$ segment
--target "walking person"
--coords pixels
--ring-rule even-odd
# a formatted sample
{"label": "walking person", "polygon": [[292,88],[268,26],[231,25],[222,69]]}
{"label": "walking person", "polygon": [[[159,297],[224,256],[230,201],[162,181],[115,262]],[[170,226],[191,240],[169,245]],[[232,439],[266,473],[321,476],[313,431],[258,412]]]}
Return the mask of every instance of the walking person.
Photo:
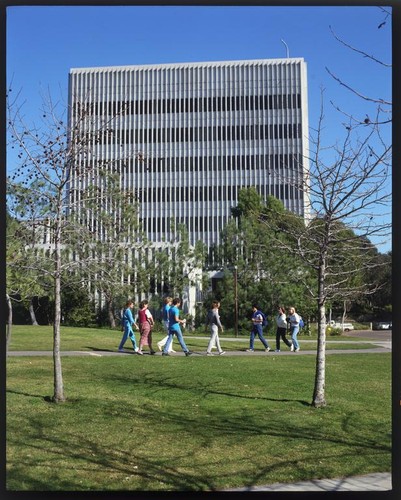
{"label": "walking person", "polygon": [[257,304],[253,304],[252,307],[253,314],[251,319],[252,321],[252,329],[250,335],[250,347],[246,352],[254,352],[254,339],[257,334],[265,348],[265,352],[269,352],[271,350],[269,346],[267,341],[263,335],[263,329],[264,323],[267,324],[266,316],[264,314],[259,308]]}
{"label": "walking person", "polygon": [[[162,310],[162,318],[163,326],[166,332],[166,336],[157,343],[159,349],[161,352],[168,339],[169,325],[169,318],[168,313],[172,303],[172,298],[167,296],[164,300],[164,304]],[[175,352],[172,347],[172,342],[171,344],[168,352]]]}
{"label": "walking person", "polygon": [[138,320],[140,333],[140,337],[138,354],[143,355],[142,347],[145,345],[149,345],[150,355],[156,354],[152,347],[152,329],[154,325],[154,321],[152,315],[148,309],[148,300],[144,300],[139,304],[138,316]]}
{"label": "walking person", "polygon": [[207,314],[206,323],[206,329],[208,326],[210,327],[211,335],[207,349],[207,355],[213,355],[211,351],[214,346],[216,346],[220,356],[226,353],[222,350],[218,334],[219,327],[223,333],[223,327],[220,320],[219,312],[220,302],[216,301],[212,301],[212,307]]}
{"label": "walking person", "polygon": [[299,332],[300,322],[300,317],[296,312],[295,308],[290,306],[289,311],[289,316],[288,320],[290,324],[290,331],[292,340],[291,351],[297,352],[300,350],[300,346],[297,337]]}
{"label": "walking person", "polygon": [[280,306],[278,308],[278,314],[276,317],[277,330],[276,331],[276,352],[280,352],[280,337],[286,345],[290,348],[292,347],[292,343],[288,340],[286,336],[287,328],[287,324],[286,315],[284,307]]}
{"label": "walking person", "polygon": [[135,335],[132,326],[134,325],[137,330],[138,327],[132,314],[132,310],[134,306],[134,302],[132,300],[128,300],[123,310],[122,318],[123,326],[123,336],[119,345],[118,351],[124,352],[123,348],[126,341],[129,337],[133,345],[134,352],[137,352],[138,350],[136,343]]}
{"label": "walking person", "polygon": [[176,335],[181,347],[187,357],[193,353],[187,348],[183,337],[180,326],[181,324],[185,326],[186,321],[179,318],[180,313],[179,308],[181,302],[179,298],[173,298],[172,305],[169,310],[169,333],[167,341],[163,348],[162,355],[165,356],[169,356],[169,349],[173,339],[174,334]]}

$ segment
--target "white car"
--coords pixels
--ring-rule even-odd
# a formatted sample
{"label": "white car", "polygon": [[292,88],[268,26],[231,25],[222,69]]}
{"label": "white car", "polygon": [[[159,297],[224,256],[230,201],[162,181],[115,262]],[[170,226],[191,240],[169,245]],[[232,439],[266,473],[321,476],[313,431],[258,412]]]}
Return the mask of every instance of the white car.
{"label": "white car", "polygon": [[374,325],[374,329],[379,330],[387,330],[392,329],[392,322],[379,322]]}
{"label": "white car", "polygon": [[354,330],[354,325],[351,323],[346,323],[336,322],[332,320],[327,324],[332,328],[336,328],[341,329],[341,330],[346,332],[352,330]]}

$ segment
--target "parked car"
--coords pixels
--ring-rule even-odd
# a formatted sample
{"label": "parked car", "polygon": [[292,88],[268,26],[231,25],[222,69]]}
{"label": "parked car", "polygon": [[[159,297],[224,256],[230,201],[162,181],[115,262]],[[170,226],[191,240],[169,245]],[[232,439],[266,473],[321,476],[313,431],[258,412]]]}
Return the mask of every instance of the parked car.
{"label": "parked car", "polygon": [[392,329],[392,321],[385,321],[381,322],[377,322],[373,324],[373,328],[376,330],[387,330]]}
{"label": "parked car", "polygon": [[332,328],[336,328],[341,329],[341,330],[346,332],[352,330],[354,330],[354,325],[351,323],[346,323],[336,322],[333,320],[328,322],[328,326],[329,326]]}

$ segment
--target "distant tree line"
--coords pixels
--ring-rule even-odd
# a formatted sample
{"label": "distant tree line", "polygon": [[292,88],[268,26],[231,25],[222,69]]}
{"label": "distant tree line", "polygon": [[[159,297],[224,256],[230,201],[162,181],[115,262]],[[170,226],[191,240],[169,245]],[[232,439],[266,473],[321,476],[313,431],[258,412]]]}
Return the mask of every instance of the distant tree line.
{"label": "distant tree line", "polygon": [[[212,299],[221,300],[221,319],[227,328],[235,328],[234,305],[238,301],[238,322],[240,331],[248,332],[251,304],[256,300],[272,320],[278,304],[287,306],[294,305],[308,322],[317,322],[316,302],[307,291],[317,287],[309,266],[289,253],[284,253],[277,240],[289,242],[288,227],[303,227],[303,220],[286,211],[280,201],[270,195],[265,203],[254,187],[240,190],[238,205],[232,209],[233,218],[223,231],[221,245],[215,250],[219,257],[221,266],[217,279],[205,280],[203,307],[199,308],[195,324],[203,324],[204,313]],[[181,254],[181,263],[174,261],[175,273],[171,273],[170,279],[165,281],[169,265],[167,253],[157,252],[154,259],[148,265],[146,279],[141,282],[137,281],[131,287],[114,285],[114,292],[109,292],[110,299],[102,307],[97,306],[89,288],[82,285],[83,281],[70,282],[66,279],[62,281],[61,298],[61,324],[68,326],[93,327],[115,327],[118,323],[119,312],[127,297],[137,294],[138,287],[151,297],[151,303],[156,315],[161,308],[163,296],[169,294],[182,294],[182,288],[190,282],[185,278],[184,263],[191,251],[189,245],[182,243],[177,255]],[[345,308],[347,316],[358,321],[370,321],[391,318],[391,271],[392,257],[391,252],[382,255],[365,237],[356,238],[363,246],[354,251],[369,254],[378,265],[373,269],[360,268],[356,280],[368,284],[374,293],[361,293],[345,300],[339,296],[330,302],[328,306],[338,315],[342,315]],[[11,297],[13,301],[13,324],[53,324],[54,300],[50,288],[43,279],[41,285],[21,292],[27,275],[21,272],[20,281]],[[207,270],[207,263],[202,261],[201,250],[197,262]],[[343,225],[342,231],[351,238],[351,230]],[[9,216],[8,227],[19,224]],[[237,279],[237,297],[235,297],[234,283]],[[185,242],[185,228],[181,228],[183,237]],[[106,287],[96,283],[100,291]]]}

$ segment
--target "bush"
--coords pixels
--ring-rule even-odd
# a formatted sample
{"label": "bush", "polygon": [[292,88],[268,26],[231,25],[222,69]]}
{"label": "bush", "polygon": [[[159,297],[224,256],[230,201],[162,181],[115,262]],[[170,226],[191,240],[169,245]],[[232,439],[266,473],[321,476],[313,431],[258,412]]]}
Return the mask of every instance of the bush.
{"label": "bush", "polygon": [[341,328],[337,328],[327,327],[326,331],[326,335],[329,336],[341,336],[342,334],[342,330]]}
{"label": "bush", "polygon": [[94,326],[96,323],[96,317],[94,305],[90,299],[87,291],[83,288],[71,289],[73,288],[66,288],[61,292],[62,310],[62,321],[64,325],[86,327]]}
{"label": "bush", "polygon": [[307,324],[302,328],[300,328],[299,333],[299,335],[307,336],[311,336],[312,332],[311,333],[311,328]]}

